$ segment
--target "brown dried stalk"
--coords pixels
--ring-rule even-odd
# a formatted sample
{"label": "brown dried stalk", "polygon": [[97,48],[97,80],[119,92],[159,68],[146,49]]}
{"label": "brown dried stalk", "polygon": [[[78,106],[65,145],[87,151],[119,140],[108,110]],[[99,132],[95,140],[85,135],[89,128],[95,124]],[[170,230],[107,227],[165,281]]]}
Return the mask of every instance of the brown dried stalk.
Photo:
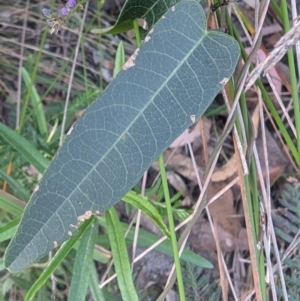
{"label": "brown dried stalk", "polygon": [[246,82],[245,92],[254,84],[254,83],[263,71],[264,71],[263,75],[265,76],[269,71],[285,54],[300,38],[300,16],[298,16],[295,21],[292,28],[276,43],[273,50],[269,54],[267,58],[257,66],[254,69],[250,74]]}

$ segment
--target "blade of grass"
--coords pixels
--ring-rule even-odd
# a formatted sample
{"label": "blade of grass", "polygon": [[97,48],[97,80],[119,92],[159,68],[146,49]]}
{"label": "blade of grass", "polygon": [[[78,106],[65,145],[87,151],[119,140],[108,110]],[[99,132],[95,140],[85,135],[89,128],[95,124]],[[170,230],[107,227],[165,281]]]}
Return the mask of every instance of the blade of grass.
{"label": "blade of grass", "polygon": [[122,69],[125,63],[125,55],[124,46],[122,41],[120,41],[120,42],[117,49],[116,53],[115,64],[113,72],[113,77],[115,78],[117,75]]}
{"label": "blade of grass", "polygon": [[275,0],[270,0],[270,4],[274,10],[281,20],[283,19],[282,15],[282,11],[280,7],[278,5]]}
{"label": "blade of grass", "polygon": [[[187,262],[200,267],[205,268],[213,268],[213,265],[209,261],[202,257],[189,250],[185,249],[181,255],[181,259]],[[149,247],[155,243],[161,238],[156,235],[151,233],[145,230],[141,229],[139,230],[138,247]],[[172,257],[172,249],[170,243],[167,241],[163,241],[155,247],[155,250]],[[134,234],[134,229],[130,229],[128,234],[126,238],[130,245],[131,245],[133,240]],[[98,217],[100,224],[104,227],[106,227],[106,223],[104,217]],[[127,231],[128,225],[129,224],[121,223],[121,226],[124,233]]]}
{"label": "blade of grass", "polygon": [[43,173],[46,168],[48,167],[49,163],[49,162],[28,140],[13,130],[1,123],[0,124],[0,134],[6,141],[11,146],[27,159],[27,161],[33,165],[40,173]]}
{"label": "blade of grass", "polygon": [[[247,143],[248,147],[246,155],[247,162],[250,167],[250,175],[244,175],[242,169],[241,165],[238,165],[238,169],[242,194],[242,198],[248,238],[253,276],[256,294],[256,298],[259,300],[265,300],[266,296],[264,257],[261,251],[260,255],[257,250],[257,240],[259,229],[259,197],[257,183],[257,175],[255,165],[252,158],[252,150],[254,138],[254,131],[251,119],[249,115],[244,91],[241,94],[240,101],[244,130],[246,134]],[[242,20],[250,33],[254,33],[251,24],[238,8],[238,10]],[[231,20],[227,15],[227,20],[228,26],[232,35],[236,35],[236,29],[233,25]],[[237,117],[235,124],[240,139],[242,139],[242,130],[240,121]],[[241,44],[238,36],[238,41],[243,55],[245,52],[243,44]],[[237,147],[237,143],[235,143],[236,152],[238,153]],[[238,163],[241,164],[240,156]]]}
{"label": "blade of grass", "polygon": [[[104,252],[106,251],[101,251],[101,248],[94,247],[93,257],[93,261],[94,260],[100,263],[107,264],[109,261],[111,256],[106,253]],[[79,243],[78,243],[76,244],[75,244],[74,248],[76,251],[79,247]]]}
{"label": "blade of grass", "polygon": [[181,301],[185,301],[185,294],[183,281],[181,268],[179,255],[176,235],[174,222],[172,213],[172,209],[170,200],[170,196],[168,186],[166,173],[165,169],[164,160],[162,155],[160,155],[159,160],[159,164],[163,187],[167,212],[168,219],[170,230],[173,253],[175,264],[177,279],[178,288]]}
{"label": "blade of grass", "polygon": [[163,221],[163,220],[161,216],[157,210],[147,199],[148,198],[144,198],[132,191],[129,191],[123,198],[124,201],[134,206],[139,209],[154,222],[164,235],[166,235],[170,240],[170,234],[166,226]]}
{"label": "blade of grass", "polygon": [[113,256],[114,264],[117,276],[117,279],[119,287],[123,300],[139,301],[133,282],[130,265],[123,232],[116,212],[113,206],[106,213],[107,232],[109,237],[112,252]]}
{"label": "blade of grass", "polygon": [[[298,167],[300,167],[300,117],[299,96],[298,91],[297,78],[295,66],[295,60],[294,56],[293,49],[289,49],[287,52],[288,61],[290,78],[292,90],[292,96],[294,112],[294,116],[296,131],[297,147],[298,153],[298,157],[297,164],[298,162]],[[289,14],[287,6],[287,1],[285,0],[281,0],[281,6],[284,28],[285,32],[288,32],[290,29],[290,25]]]}
{"label": "blade of grass", "polygon": [[39,67],[39,63],[41,59],[42,54],[46,40],[47,35],[47,31],[44,31],[40,42],[38,54],[36,55],[35,60],[34,68],[30,77],[31,79],[31,83],[27,90],[26,98],[22,107],[20,119],[20,124],[19,124],[17,129],[18,133],[21,133],[24,125],[26,121],[26,115],[28,107],[30,97],[32,92],[33,84],[35,82],[37,71]]}
{"label": "blade of grass", "polygon": [[[50,80],[48,84],[47,82],[47,89],[41,97],[41,99],[45,99],[45,98],[49,93],[51,91],[56,88],[57,88],[56,86],[64,75],[64,73],[69,73],[69,70],[67,68],[69,65],[70,61],[73,61],[75,50],[73,50],[69,55],[70,60],[65,60],[59,70],[59,71],[55,77],[51,78],[51,82]],[[56,57],[53,57],[54,63],[61,64],[61,62],[60,60],[56,60]],[[59,89],[61,89],[61,90],[65,89],[65,86],[60,86]]]}
{"label": "blade of grass", "polygon": [[27,88],[29,90],[31,86],[31,97],[33,108],[33,114],[32,114],[37,123],[38,131],[42,137],[46,138],[48,135],[48,131],[46,119],[45,114],[43,107],[42,102],[35,87],[33,82],[32,82],[30,77],[26,69],[23,66],[22,71],[22,75]]}
{"label": "blade of grass", "polygon": [[18,217],[11,221],[6,223],[1,226],[0,227],[0,242],[2,242],[11,239],[11,238],[14,234],[16,230],[18,224],[20,220],[20,217]]}
{"label": "blade of grass", "polygon": [[99,281],[98,273],[94,264],[93,264],[91,268],[91,272],[89,283],[89,287],[94,301],[106,301],[106,299],[104,295],[103,290],[98,287]]}
{"label": "blade of grass", "polygon": [[6,182],[7,182],[10,187],[14,192],[14,195],[17,197],[26,201],[29,199],[30,195],[28,192],[20,182],[16,180],[12,177],[1,170],[0,171],[0,177]]}
{"label": "blade of grass", "polygon": [[[251,188],[247,191],[247,195],[252,196],[252,198],[247,200],[250,202],[248,203],[249,209],[249,214],[251,214],[254,216],[249,220],[254,223],[252,227],[255,231],[252,233],[253,237],[252,241],[254,242],[256,249],[257,247],[260,228],[260,223],[259,200],[259,193],[257,184],[258,182],[257,176],[257,172],[253,158],[250,163],[250,172],[249,176],[250,184],[249,188],[246,184],[246,189]],[[265,269],[265,258],[264,254],[263,249],[257,251],[256,256],[257,254],[257,259],[259,275],[259,279],[260,283],[261,293],[263,300],[266,300],[266,296],[267,296],[266,292]]]}
{"label": "blade of grass", "polygon": [[89,282],[90,274],[91,274],[90,270],[93,264],[93,252],[96,240],[98,229],[98,225],[97,221],[94,217],[90,218],[94,220],[93,221],[83,234],[77,250],[76,257],[72,274],[72,279],[68,299],[70,301],[84,301],[86,298],[86,294]]}
{"label": "blade of grass", "polygon": [[18,199],[2,190],[0,190],[0,208],[1,208],[5,211],[15,216],[19,216],[21,215],[26,204],[26,203]]}

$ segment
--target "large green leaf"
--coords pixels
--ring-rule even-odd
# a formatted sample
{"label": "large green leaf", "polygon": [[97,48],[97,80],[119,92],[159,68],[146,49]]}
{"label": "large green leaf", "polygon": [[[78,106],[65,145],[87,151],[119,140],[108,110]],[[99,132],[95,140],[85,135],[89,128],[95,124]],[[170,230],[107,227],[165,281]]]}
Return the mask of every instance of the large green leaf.
{"label": "large green leaf", "polygon": [[16,234],[8,247],[5,258],[6,267],[11,271],[15,272],[31,265],[53,249],[53,242],[62,243],[75,231],[78,224],[92,213],[107,210],[124,196],[127,191],[137,183],[143,173],[160,154],[186,129],[191,126],[195,119],[200,117],[232,74],[240,54],[239,48],[235,40],[229,36],[218,31],[207,31],[205,14],[201,6],[193,0],[184,0],[170,10],[155,26],[151,34],[125,67],[103,93],[86,111],[77,123],[45,173],[42,180],[29,201]]}

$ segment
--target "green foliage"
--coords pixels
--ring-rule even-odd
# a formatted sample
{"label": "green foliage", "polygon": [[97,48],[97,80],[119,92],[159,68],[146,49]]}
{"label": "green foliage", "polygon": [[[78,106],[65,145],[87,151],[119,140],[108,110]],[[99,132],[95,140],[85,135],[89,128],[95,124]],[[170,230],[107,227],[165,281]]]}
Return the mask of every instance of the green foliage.
{"label": "green foliage", "polygon": [[[16,260],[16,265],[10,267],[14,272],[32,264],[72,234],[71,238],[62,245],[45,268],[45,257],[42,262],[42,269],[38,265],[12,276],[1,278],[3,296],[15,286],[27,292],[26,299],[49,300],[51,290],[57,300],[66,300],[66,296],[62,291],[69,292],[68,280],[72,277],[71,293],[83,299],[88,284],[94,300],[117,298],[107,294],[106,289],[98,290],[99,279],[94,265],[89,275],[89,266],[92,259],[99,262],[107,262],[107,258],[99,251],[92,252],[95,237],[88,230],[93,220],[81,221],[101,209],[105,210],[120,199],[137,181],[143,172],[169,144],[178,135],[203,113],[231,75],[239,57],[239,49],[234,39],[220,32],[206,30],[206,19],[203,11],[196,1],[186,0],[171,10],[156,24],[162,15],[180,0],[157,1],[154,7],[144,6],[142,11],[135,10],[134,1],[127,1],[113,30],[122,30],[127,23],[131,29],[133,19],[145,17],[150,28],[154,25],[154,32],[150,34],[149,39],[142,47],[134,62],[135,66],[121,73],[78,123],[73,130],[73,138],[69,139],[54,160],[54,164],[35,191],[40,191],[40,208],[27,207],[20,227],[11,246],[7,253],[6,267]],[[0,155],[5,157],[1,164],[0,177],[9,184],[9,193],[0,192],[0,206],[7,215],[0,223],[1,256],[15,231],[25,204],[15,197],[26,201],[55,153],[59,143],[60,134],[70,127],[75,114],[86,107],[101,93],[102,89],[88,89],[95,86],[86,79],[86,65],[76,73],[86,92],[74,92],[70,106],[64,112],[64,102],[48,102],[45,110],[42,103],[51,89],[59,88],[66,93],[63,77],[70,75],[65,63],[55,79],[40,76],[38,69],[42,57],[29,55],[22,74],[30,104],[26,100],[22,113],[22,128],[17,132],[0,123]],[[121,137],[119,150],[130,153],[136,147],[137,154],[126,166],[126,172],[133,168],[125,177],[119,169],[123,159],[115,162],[116,155],[111,157],[106,163],[110,168],[99,176],[107,175],[107,183],[115,185],[112,190],[116,193],[113,199],[109,197],[111,190],[104,190],[101,195],[92,197],[88,194],[94,185],[100,191],[96,178],[87,178],[91,186],[74,202],[64,202],[69,197],[64,194],[76,182],[75,186],[79,187],[83,169],[88,165],[92,170],[97,163],[103,144],[116,129],[115,136]],[[108,222],[116,268],[122,289],[131,301],[135,291],[126,292],[130,275],[127,258],[121,258],[125,251],[125,243],[113,245],[122,240],[125,226],[116,227],[117,217]],[[168,235],[168,230],[163,220],[166,214],[166,206],[161,201],[164,196],[158,182],[158,198],[152,201],[129,193],[123,198],[152,218],[164,234]],[[181,259],[203,268],[212,268],[211,263],[193,252],[184,250]],[[171,197],[172,213],[179,220],[186,218],[189,212],[178,208],[180,193]],[[81,155],[76,157],[76,164],[70,169],[64,167],[68,147],[76,147]],[[149,246],[159,238],[141,230],[137,245]],[[104,120],[103,128],[108,129],[107,133],[95,138],[90,136],[91,130]],[[90,149],[97,155],[83,167],[77,165]],[[155,249],[172,256],[170,244],[166,241]],[[204,285],[206,278],[198,277],[193,283],[195,289]],[[67,231],[63,232],[61,227],[63,223],[74,226],[74,232]],[[8,176],[4,171],[9,162],[13,162],[13,172]],[[122,52],[116,65],[116,73],[123,64],[124,57]],[[218,296],[219,290],[215,292],[209,290],[203,295],[213,298]],[[24,170],[24,166],[29,169],[38,169],[30,178]],[[37,238],[35,232],[46,228],[46,236]],[[81,198],[92,201],[95,205],[92,211],[89,203],[81,203]],[[86,149],[81,149],[83,142],[75,139],[77,134],[82,135]],[[108,239],[106,233],[97,240],[98,245]],[[117,180],[108,173],[114,164]],[[63,168],[65,176],[63,181],[56,177]],[[42,96],[39,84],[47,86],[47,90]],[[132,228],[126,243],[134,241]],[[46,30],[39,49],[44,49]],[[53,236],[64,234],[64,239],[56,240]],[[34,238],[34,249],[26,249]],[[125,183],[120,182],[121,177],[131,180]],[[0,262],[1,271],[5,270],[2,258]],[[64,289],[55,291],[53,284]],[[48,192],[41,186],[47,182]],[[55,223],[46,223],[49,216]],[[62,214],[58,217],[58,208],[62,208]],[[67,125],[61,125],[64,117]],[[83,263],[82,274],[78,271]],[[135,122],[139,118],[146,122]],[[82,130],[88,124],[89,130]],[[127,131],[118,131],[127,127]],[[80,294],[76,294],[76,289],[80,290]],[[82,222],[78,229],[77,222]],[[26,228],[28,233],[21,233]],[[52,284],[49,279],[52,274]]]}
{"label": "green foliage", "polygon": [[147,23],[149,30],[158,21],[167,10],[182,0],[151,0],[147,1],[141,0],[136,0],[134,1],[126,1],[115,25],[108,28],[102,29],[93,29],[92,32],[99,34],[116,34],[124,32],[133,29],[133,21],[138,18],[144,19]]}
{"label": "green foliage", "polygon": [[153,28],[153,32],[127,63],[117,77],[88,109],[72,128],[69,136],[48,168],[25,209],[21,223],[6,252],[5,262],[10,271],[15,272],[30,266],[51,251],[55,240],[59,245],[69,238],[69,232],[74,233],[78,224],[92,214],[105,211],[121,199],[129,189],[136,184],[144,172],[159,155],[186,129],[203,114],[214,98],[231,76],[237,63],[240,52],[236,41],[229,36],[218,31],[207,31],[205,14],[201,6],[193,0],[184,0],[169,11]]}
{"label": "green foliage", "polygon": [[221,289],[217,281],[212,281],[212,276],[210,273],[206,273],[205,270],[189,263],[186,263],[183,270],[184,278],[185,282],[184,282],[188,298],[188,300],[193,300],[197,301],[206,300],[210,301],[219,300],[221,293]]}

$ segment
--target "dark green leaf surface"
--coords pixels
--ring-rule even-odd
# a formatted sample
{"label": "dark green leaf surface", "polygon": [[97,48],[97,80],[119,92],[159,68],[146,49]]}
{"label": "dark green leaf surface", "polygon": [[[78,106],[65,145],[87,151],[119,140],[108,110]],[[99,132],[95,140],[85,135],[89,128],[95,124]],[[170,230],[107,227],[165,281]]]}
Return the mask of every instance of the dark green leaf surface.
{"label": "dark green leaf surface", "polygon": [[53,242],[60,244],[68,238],[70,234],[75,231],[78,223],[97,211],[106,211],[123,197],[138,181],[143,173],[160,154],[186,129],[201,116],[233,72],[240,54],[239,48],[235,40],[229,36],[218,31],[207,31],[204,11],[198,3],[192,0],[185,0],[169,11],[154,27],[153,31],[142,46],[135,59],[131,58],[131,64],[126,67],[108,87],[99,99],[94,102],[75,125],[72,132],[56,155],[28,204],[17,232],[6,251],[5,262],[6,266],[10,271],[15,272],[31,265],[53,249]]}
{"label": "dark green leaf surface", "polygon": [[152,28],[152,27],[161,17],[168,9],[176,4],[182,0],[128,0],[124,4],[117,21],[115,25],[107,28],[92,29],[91,33],[102,34],[116,34],[120,33],[125,32],[133,28],[133,20],[138,19],[144,19],[147,23],[148,28]]}

